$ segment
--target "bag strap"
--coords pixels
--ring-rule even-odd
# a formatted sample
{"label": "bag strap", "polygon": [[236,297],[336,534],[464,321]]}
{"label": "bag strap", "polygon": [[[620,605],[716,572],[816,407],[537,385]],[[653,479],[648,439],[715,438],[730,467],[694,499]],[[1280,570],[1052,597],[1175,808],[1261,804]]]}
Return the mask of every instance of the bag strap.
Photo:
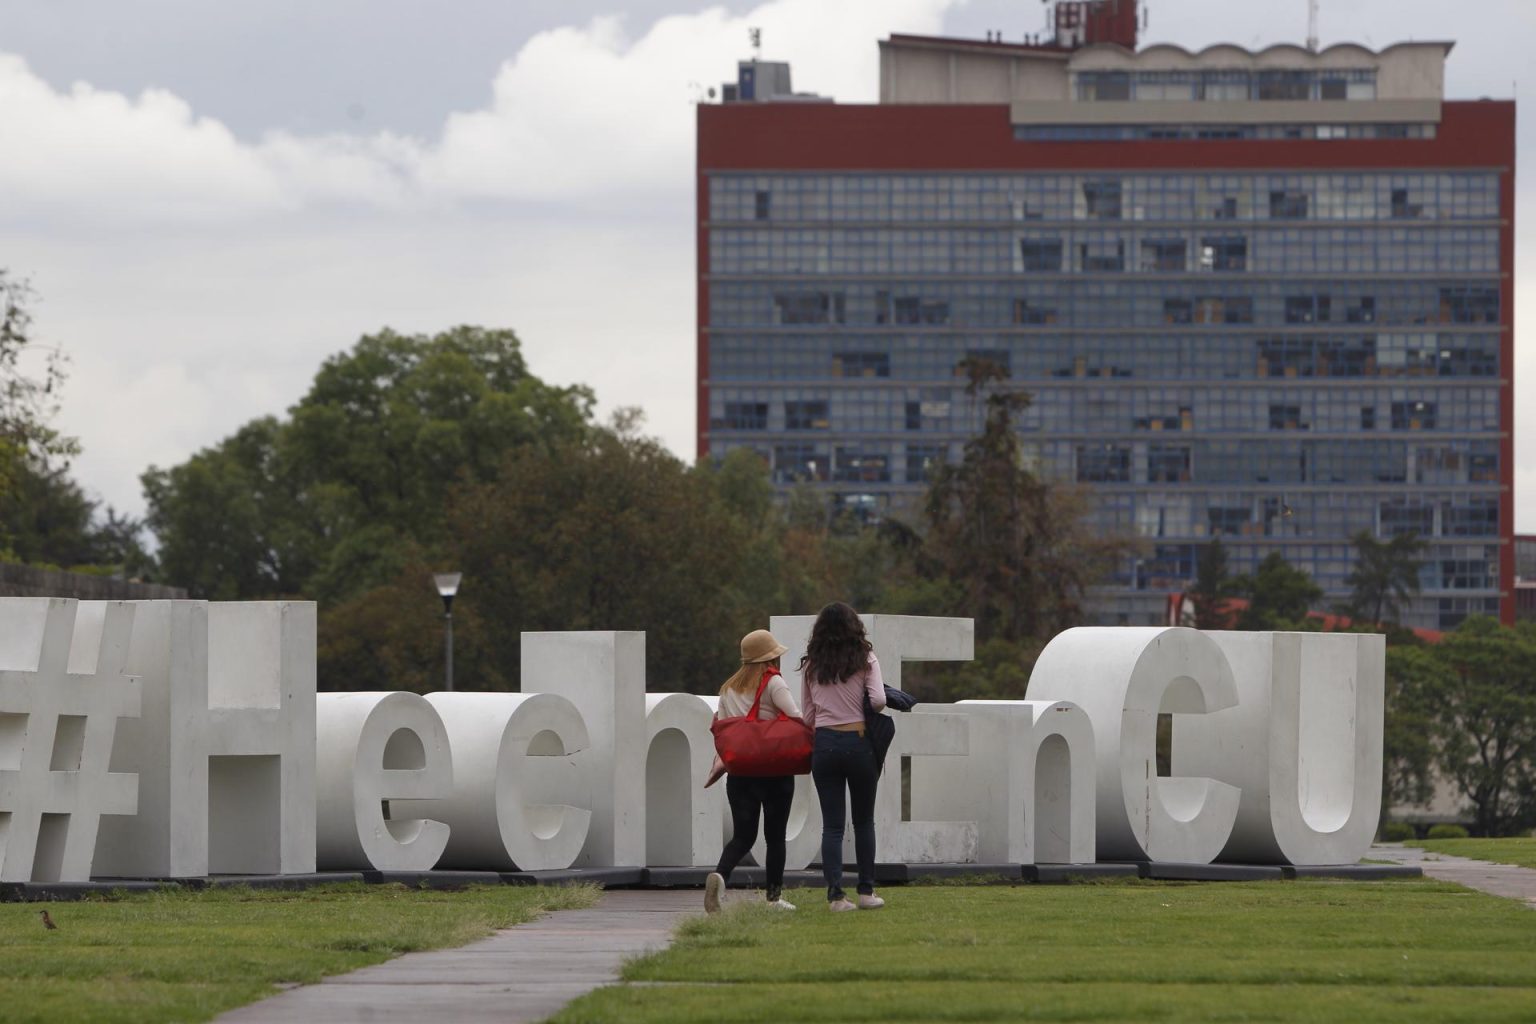
{"label": "bag strap", "polygon": [[763,695],[770,678],[781,673],[771,666],[767,666],[764,670],[754,701],[747,715],[748,721],[757,719]]}

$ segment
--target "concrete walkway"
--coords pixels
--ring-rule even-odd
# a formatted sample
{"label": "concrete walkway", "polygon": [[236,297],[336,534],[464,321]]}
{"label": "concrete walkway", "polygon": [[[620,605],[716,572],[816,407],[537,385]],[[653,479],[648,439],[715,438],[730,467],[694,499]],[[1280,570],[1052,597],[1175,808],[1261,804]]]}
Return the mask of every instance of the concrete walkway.
{"label": "concrete walkway", "polygon": [[1491,894],[1516,900],[1532,909],[1536,909],[1536,869],[1492,863],[1437,853],[1398,844],[1381,844],[1372,847],[1368,857],[1419,866],[1426,877],[1453,882]]}
{"label": "concrete walkway", "polygon": [[416,1022],[428,1020],[463,1022],[533,1022],[543,1020],[580,995],[615,981],[624,960],[669,945],[673,927],[685,916],[703,912],[699,891],[606,891],[592,909],[559,911],[461,948],[406,954],[389,961],[301,987],[229,1012],[215,1019],[232,1024],[311,1024],[338,1022]]}

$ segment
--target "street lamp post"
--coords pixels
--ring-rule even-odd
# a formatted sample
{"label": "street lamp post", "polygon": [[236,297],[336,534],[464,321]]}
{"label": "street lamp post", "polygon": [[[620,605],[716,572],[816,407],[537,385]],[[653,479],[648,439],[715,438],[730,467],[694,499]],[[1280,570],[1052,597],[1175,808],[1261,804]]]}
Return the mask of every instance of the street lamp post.
{"label": "street lamp post", "polygon": [[433,578],[436,589],[443,602],[445,615],[445,689],[450,692],[454,690],[453,673],[453,635],[451,607],[459,587],[462,574],[458,572],[434,574]]}

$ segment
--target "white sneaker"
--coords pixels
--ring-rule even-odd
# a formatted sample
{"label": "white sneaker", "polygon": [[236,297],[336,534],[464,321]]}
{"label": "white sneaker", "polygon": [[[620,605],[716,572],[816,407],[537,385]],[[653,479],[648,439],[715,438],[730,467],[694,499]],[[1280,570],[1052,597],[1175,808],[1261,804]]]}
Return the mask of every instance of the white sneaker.
{"label": "white sneaker", "polygon": [[829,902],[828,909],[833,913],[851,911],[857,909],[854,904],[846,899],[841,899]]}
{"label": "white sneaker", "polygon": [[771,909],[786,911],[793,911],[798,908],[794,905],[781,897],[776,900],[767,903],[767,906]]}
{"label": "white sneaker", "polygon": [[704,906],[706,913],[713,914],[719,912],[721,895],[725,884],[723,876],[716,872],[712,872],[707,875],[704,896]]}
{"label": "white sneaker", "polygon": [[885,905],[885,901],[879,896],[872,894],[866,895],[862,894],[857,897],[857,909],[862,910],[871,910],[880,908]]}

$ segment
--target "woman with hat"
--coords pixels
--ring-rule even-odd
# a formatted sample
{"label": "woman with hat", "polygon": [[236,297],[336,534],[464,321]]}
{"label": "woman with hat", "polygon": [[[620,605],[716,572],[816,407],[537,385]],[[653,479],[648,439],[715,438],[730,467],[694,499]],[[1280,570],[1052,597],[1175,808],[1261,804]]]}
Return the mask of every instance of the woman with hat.
{"label": "woman with hat", "polygon": [[[705,910],[711,913],[718,911],[721,894],[732,872],[756,841],[761,813],[766,847],[767,901],[774,908],[793,911],[796,907],[781,897],[786,853],[786,831],[794,789],[794,776],[744,777],[733,775],[727,777],[726,792],[732,818],[733,836],[723,851],[715,871],[706,877]],[[770,720],[782,713],[798,718],[801,713],[779,671],[779,658],[787,649],[766,630],[759,629],[744,636],[740,643],[741,667],[722,685],[716,717],[722,719],[748,715],[766,673],[768,677],[758,712],[759,719]],[[722,770],[717,760],[710,784]]]}

